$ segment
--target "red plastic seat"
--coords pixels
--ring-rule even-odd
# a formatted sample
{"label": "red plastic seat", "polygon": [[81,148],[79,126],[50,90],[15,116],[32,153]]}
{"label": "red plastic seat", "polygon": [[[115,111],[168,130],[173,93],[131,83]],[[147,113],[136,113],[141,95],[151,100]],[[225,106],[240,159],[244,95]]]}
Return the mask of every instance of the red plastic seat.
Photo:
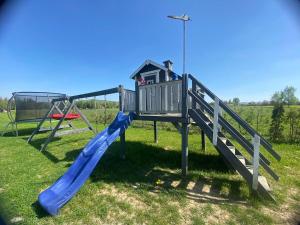
{"label": "red plastic seat", "polygon": [[[65,120],[71,120],[80,118],[80,114],[74,113],[70,113],[65,116]],[[52,114],[48,117],[56,120],[59,120],[65,115],[63,114]]]}

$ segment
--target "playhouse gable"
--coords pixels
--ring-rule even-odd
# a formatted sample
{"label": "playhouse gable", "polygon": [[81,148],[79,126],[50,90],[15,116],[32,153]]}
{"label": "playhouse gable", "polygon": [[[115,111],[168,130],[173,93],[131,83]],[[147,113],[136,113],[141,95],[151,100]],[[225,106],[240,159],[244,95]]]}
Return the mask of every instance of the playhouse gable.
{"label": "playhouse gable", "polygon": [[131,79],[135,79],[138,75],[139,76],[143,77],[146,83],[147,84],[151,84],[158,83],[162,82],[169,81],[169,75],[171,70],[172,69],[165,66],[167,65],[171,65],[172,62],[168,60],[168,64],[164,65],[159,64],[151,60],[146,60],[130,77]]}

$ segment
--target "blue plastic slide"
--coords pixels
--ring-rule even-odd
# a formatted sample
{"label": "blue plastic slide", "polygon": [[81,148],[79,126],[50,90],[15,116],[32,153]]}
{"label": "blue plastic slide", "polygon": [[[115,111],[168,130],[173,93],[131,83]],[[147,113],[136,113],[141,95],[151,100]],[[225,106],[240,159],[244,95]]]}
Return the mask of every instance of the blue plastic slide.
{"label": "blue plastic slide", "polygon": [[109,127],[100,133],[88,143],[74,162],[64,175],[57,180],[54,184],[44,191],[39,195],[38,200],[40,204],[49,214],[53,215],[57,215],[60,208],[64,205],[74,196],[84,183],[89,177],[99,161],[109,146],[127,129],[131,122],[134,114],[125,115],[123,112],[119,112],[114,120]]}

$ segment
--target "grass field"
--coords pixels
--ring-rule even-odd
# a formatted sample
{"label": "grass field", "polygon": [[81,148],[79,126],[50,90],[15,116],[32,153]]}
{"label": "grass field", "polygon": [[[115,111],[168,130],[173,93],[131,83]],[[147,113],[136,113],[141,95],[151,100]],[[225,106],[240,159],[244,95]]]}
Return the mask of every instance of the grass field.
{"label": "grass field", "polygon": [[[40,145],[45,139],[45,134],[40,135],[29,145],[26,141],[36,124],[24,124],[19,126],[21,136],[17,137],[10,135],[0,138],[0,209],[1,215],[8,223],[19,224],[296,224],[300,219],[300,145],[274,144],[274,148],[283,156],[280,163],[274,162],[273,167],[281,178],[279,182],[270,181],[277,203],[269,202],[250,194],[247,184],[239,175],[229,171],[211,144],[208,144],[206,153],[200,151],[200,136],[194,131],[189,138],[189,175],[183,180],[180,172],[181,158],[181,140],[179,134],[171,129],[159,129],[159,144],[153,144],[153,131],[139,123],[135,123],[126,133],[126,159],[122,160],[119,156],[120,144],[117,140],[105,154],[90,178],[77,194],[61,211],[60,215],[56,217],[50,217],[40,208],[36,201],[39,193],[50,185],[63,174],[72,163],[86,143],[92,138],[92,133],[85,133],[57,138],[49,145],[46,152],[38,152]],[[3,127],[8,121],[6,114],[1,113],[0,118],[0,126]],[[93,111],[85,113],[91,118],[95,118]],[[99,131],[104,128],[103,124],[95,124]],[[83,124],[77,121],[77,127]]]}

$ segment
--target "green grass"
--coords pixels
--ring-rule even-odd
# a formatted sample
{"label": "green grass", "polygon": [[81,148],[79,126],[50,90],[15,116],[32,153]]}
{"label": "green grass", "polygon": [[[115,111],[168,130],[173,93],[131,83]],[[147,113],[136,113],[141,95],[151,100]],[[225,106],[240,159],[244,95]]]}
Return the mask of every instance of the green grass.
{"label": "green grass", "polygon": [[[0,138],[0,213],[9,223],[19,218],[20,222],[15,224],[269,224],[286,223],[297,219],[296,213],[300,211],[299,205],[300,199],[300,145],[274,144],[274,148],[282,155],[282,162],[272,162],[273,167],[282,179],[278,183],[269,179],[277,202],[273,203],[251,195],[246,183],[239,175],[228,170],[220,157],[210,143],[205,153],[199,150],[201,136],[194,131],[189,137],[189,175],[183,180],[181,176],[181,154],[180,150],[181,142],[180,135],[171,129],[159,129],[159,144],[153,144],[153,131],[143,124],[134,122],[133,126],[126,133],[126,159],[122,160],[119,156],[120,152],[120,144],[117,140],[105,154],[87,182],[75,196],[61,211],[58,217],[49,217],[39,206],[36,201],[39,193],[50,185],[63,174],[76,158],[84,146],[92,137],[92,133],[85,133],[57,138],[49,144],[47,151],[40,153],[38,149],[45,139],[46,134],[38,135],[30,145],[26,141],[36,124],[23,124],[19,126],[21,136],[17,137],[10,135]],[[104,124],[95,124],[93,117],[94,111],[86,112],[99,131],[104,128]],[[5,114],[0,114],[0,126],[4,126],[8,121]],[[77,126],[82,126],[82,122],[77,122]]]}

